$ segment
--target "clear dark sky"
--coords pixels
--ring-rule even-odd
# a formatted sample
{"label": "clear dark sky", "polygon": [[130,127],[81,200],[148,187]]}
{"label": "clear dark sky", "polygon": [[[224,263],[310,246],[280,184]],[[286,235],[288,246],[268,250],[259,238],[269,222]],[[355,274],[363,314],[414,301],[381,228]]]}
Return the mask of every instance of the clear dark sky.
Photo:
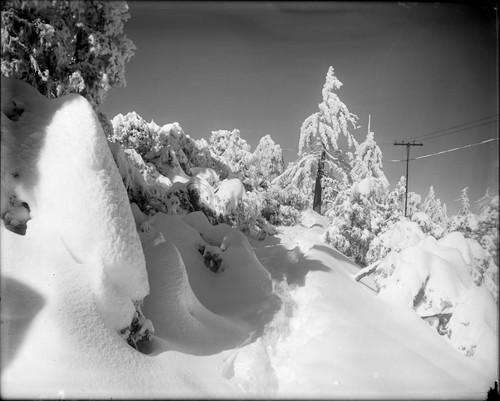
{"label": "clear dark sky", "polygon": [[[406,140],[459,125],[462,131],[430,139],[422,138],[424,147],[412,147],[412,156],[421,156],[498,137],[498,117],[480,120],[498,114],[498,102],[496,12],[492,5],[471,7],[475,3],[462,4],[343,2],[206,2],[202,3],[129,1],[131,19],[125,25],[125,33],[138,46],[135,55],[126,66],[127,87],[112,90],[102,108],[111,119],[115,114],[135,111],[148,121],[152,120],[161,125],[177,120],[191,137],[208,139],[212,130],[237,128],[254,149],[260,138],[268,134],[285,149],[286,161],[296,159],[300,127],[305,118],[317,110],[327,70],[332,65],[338,78],[345,84],[338,94],[353,114],[358,115],[360,128],[354,132],[360,143],[366,135],[368,117],[371,113],[371,128],[386,160],[405,158],[405,147],[391,145],[396,140]],[[487,187],[498,193],[498,140],[487,144],[410,162],[410,189],[425,196],[432,184],[438,197],[447,204],[449,212],[457,212],[459,205],[455,201],[461,189],[468,186],[472,202],[482,195]],[[384,169],[392,187],[405,172],[405,163],[385,162]]]}

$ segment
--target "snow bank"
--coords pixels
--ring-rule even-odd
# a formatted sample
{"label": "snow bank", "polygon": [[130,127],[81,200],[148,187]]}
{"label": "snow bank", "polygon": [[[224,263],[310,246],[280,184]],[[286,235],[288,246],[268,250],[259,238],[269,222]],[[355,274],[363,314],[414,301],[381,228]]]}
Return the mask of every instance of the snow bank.
{"label": "snow bank", "polygon": [[[116,331],[129,324],[134,311],[133,301],[140,301],[150,292],[142,249],[135,227],[127,196],[98,119],[89,103],[80,95],[69,95],[59,99],[49,100],[37,94],[32,87],[21,81],[2,78],[3,97],[8,96],[24,111],[18,120],[11,120],[2,113],[2,131],[9,137],[15,135],[20,142],[12,152],[17,152],[21,149],[39,154],[24,155],[25,164],[32,163],[29,174],[20,174],[18,179],[19,197],[30,205],[33,218],[27,229],[42,230],[62,243],[79,263],[93,266],[88,273],[95,284],[97,307]],[[37,135],[38,141],[30,142],[30,135]],[[29,149],[39,144],[41,149]],[[46,124],[41,124],[43,117]]]}
{"label": "snow bank", "polygon": [[415,222],[402,221],[383,235],[388,254],[378,265],[369,266],[358,273],[359,278],[371,273],[375,284],[379,291],[379,296],[392,302],[405,304],[437,329],[439,333],[457,349],[479,361],[493,380],[496,374],[495,361],[497,347],[492,345],[498,343],[498,320],[494,295],[499,289],[494,290],[494,280],[484,266],[483,254],[478,250],[479,246],[476,241],[464,238],[462,234],[457,232],[450,233],[438,241],[431,236],[425,236]]}

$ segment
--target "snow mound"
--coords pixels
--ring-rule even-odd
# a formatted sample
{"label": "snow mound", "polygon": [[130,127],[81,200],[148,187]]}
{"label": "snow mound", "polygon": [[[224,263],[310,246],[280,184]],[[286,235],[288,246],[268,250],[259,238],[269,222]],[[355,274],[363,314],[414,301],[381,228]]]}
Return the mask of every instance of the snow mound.
{"label": "snow mound", "polygon": [[495,354],[496,347],[491,347],[498,342],[498,320],[495,301],[498,296],[491,270],[490,265],[485,266],[485,260],[491,261],[491,257],[487,259],[476,241],[464,238],[461,233],[453,232],[438,240],[431,236],[425,236],[415,222],[402,221],[391,230],[384,233],[385,245],[389,250],[387,256],[378,263],[361,270],[357,275],[357,280],[370,274],[379,291],[379,297],[396,304],[405,304],[430,324],[455,348],[481,362],[493,379],[495,370]]}
{"label": "snow mound", "polygon": [[[160,232],[164,239],[174,245],[179,252],[185,265],[190,285],[196,297],[204,307],[217,314],[229,315],[240,314],[251,310],[256,313],[267,303],[271,301],[272,289],[270,274],[258,260],[251,246],[245,236],[240,232],[224,224],[211,228],[202,212],[195,212],[184,217],[186,221],[180,216],[156,213],[148,222],[152,236]],[[221,272],[214,274],[205,264],[201,250],[208,246],[214,246],[220,250],[221,266]],[[191,225],[186,224],[187,220]]]}
{"label": "snow mound", "polygon": [[356,182],[352,184],[351,191],[353,194],[358,194],[362,195],[366,197],[370,196],[375,187],[372,182],[376,180],[375,178],[371,177],[367,177],[358,182]]}
{"label": "snow mound", "polygon": [[223,214],[228,214],[235,213],[238,206],[243,200],[246,195],[245,187],[241,181],[236,178],[231,179],[227,179],[221,182],[216,192],[216,197],[218,205],[219,212]]}
{"label": "snow mound", "polygon": [[[141,301],[149,292],[149,288],[144,258],[126,193],[100,124],[90,104],[80,95],[69,95],[59,99],[49,100],[37,94],[31,86],[18,80],[2,78],[3,95],[9,96],[23,112],[18,119],[12,120],[2,113],[2,132],[8,138],[16,136],[18,142],[10,153],[22,151],[31,153],[23,155],[25,166],[8,164],[8,169],[23,170],[18,176],[18,197],[30,206],[33,218],[28,225],[28,230],[41,230],[63,244],[68,251],[79,263],[94,266],[87,272],[94,281],[98,308],[116,331],[129,323],[134,310],[133,301]],[[33,142],[30,140],[35,134],[39,140]],[[42,124],[42,112],[46,121]],[[40,149],[30,149],[40,145]]]}
{"label": "snow mound", "polygon": [[307,228],[311,228],[316,226],[319,227],[325,228],[328,226],[329,222],[328,218],[324,216],[322,216],[313,210],[311,209],[307,209],[306,211],[302,212],[300,224]]}
{"label": "snow mound", "polygon": [[[166,348],[193,354],[203,355],[212,354],[237,345],[249,334],[242,325],[208,311],[198,300],[191,289],[183,261],[179,252],[175,246],[169,242],[162,242],[146,250],[146,260],[151,286],[151,295],[146,297],[142,311],[155,322],[155,343],[167,341]],[[163,348],[159,345],[153,347],[153,353]]]}

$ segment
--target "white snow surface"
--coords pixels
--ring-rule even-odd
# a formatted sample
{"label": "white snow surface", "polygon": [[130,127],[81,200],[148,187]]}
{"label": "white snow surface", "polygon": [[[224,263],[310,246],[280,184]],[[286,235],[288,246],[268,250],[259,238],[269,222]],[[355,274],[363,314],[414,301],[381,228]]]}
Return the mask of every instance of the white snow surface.
{"label": "white snow surface", "polygon": [[221,182],[217,190],[215,195],[217,200],[219,211],[220,213],[227,214],[234,213],[237,208],[239,203],[243,200],[246,195],[246,192],[244,186],[240,180],[236,178],[231,179],[227,179]]}
{"label": "white snow surface", "polygon": [[[382,299],[352,279],[359,268],[335,250],[320,241],[328,222],[313,212],[304,215],[301,226],[279,228],[277,234],[258,242],[225,225],[212,227],[200,212],[181,217],[158,213],[152,217],[145,216],[135,205],[129,206],[123,184],[96,117],[88,103],[76,94],[53,101],[37,96],[28,85],[12,80],[2,81],[2,96],[17,96],[26,109],[17,122],[7,118],[2,102],[2,146],[5,138],[32,147],[25,161],[33,164],[5,188],[30,205],[32,212],[25,237],[1,228],[1,363],[1,394],[3,398],[251,398],[255,397],[276,398],[442,398],[483,399],[498,373],[477,358],[468,358],[455,349],[407,306]],[[148,356],[129,346],[117,330],[130,323],[134,310],[132,302],[143,299],[143,314],[154,323],[155,333]],[[204,245],[221,257],[223,270],[213,274],[205,265],[200,250]],[[2,163],[2,178],[12,171],[15,162]],[[461,305],[465,315],[476,302]],[[41,140],[29,142],[35,133]],[[478,298],[470,291],[469,301]]]}

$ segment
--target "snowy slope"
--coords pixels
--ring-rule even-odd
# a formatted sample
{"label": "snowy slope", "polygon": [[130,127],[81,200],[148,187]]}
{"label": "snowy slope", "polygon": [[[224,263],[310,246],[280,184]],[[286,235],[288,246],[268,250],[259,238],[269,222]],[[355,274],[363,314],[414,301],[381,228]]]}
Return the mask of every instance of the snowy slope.
{"label": "snowy slope", "polygon": [[[268,386],[272,387],[278,397],[311,397],[344,398],[357,397],[394,398],[484,398],[485,392],[493,382],[495,375],[480,363],[464,356],[452,347],[408,307],[377,298],[373,292],[353,281],[353,274],[359,269],[332,248],[321,244],[320,237],[324,229],[317,225],[307,229],[303,227],[280,228],[282,243],[255,250],[269,263],[276,263],[280,260],[289,259],[289,267],[280,269],[290,277],[296,277],[296,263],[307,273],[304,284],[288,289],[284,308],[268,326],[264,335],[257,343],[242,349],[235,358],[236,373],[231,379],[254,395],[258,395],[262,386],[257,377],[269,377]],[[267,358],[268,364],[257,363],[256,358],[263,359],[262,354]],[[297,249],[308,250],[304,255],[297,253]],[[296,279],[292,283],[301,284]]]}
{"label": "snowy slope", "polygon": [[[5,398],[179,398],[326,397],[483,398],[497,372],[488,371],[478,360],[465,357],[444,340],[410,308],[378,298],[352,278],[359,269],[346,258],[320,241],[328,222],[313,212],[306,214],[300,226],[279,229],[279,233],[260,242],[248,238],[226,225],[212,227],[200,212],[182,217],[159,213],[148,219],[129,200],[97,119],[88,103],[77,95],[50,101],[37,95],[30,87],[12,79],[2,82],[2,211],[21,206],[11,204],[11,194],[30,205],[30,217],[24,237],[1,227],[1,395]],[[155,327],[155,335],[147,356],[130,347],[120,333],[120,329],[129,325],[134,313],[134,302],[144,299],[143,311]],[[208,249],[213,260],[220,259],[222,269],[214,274],[205,263]]]}

